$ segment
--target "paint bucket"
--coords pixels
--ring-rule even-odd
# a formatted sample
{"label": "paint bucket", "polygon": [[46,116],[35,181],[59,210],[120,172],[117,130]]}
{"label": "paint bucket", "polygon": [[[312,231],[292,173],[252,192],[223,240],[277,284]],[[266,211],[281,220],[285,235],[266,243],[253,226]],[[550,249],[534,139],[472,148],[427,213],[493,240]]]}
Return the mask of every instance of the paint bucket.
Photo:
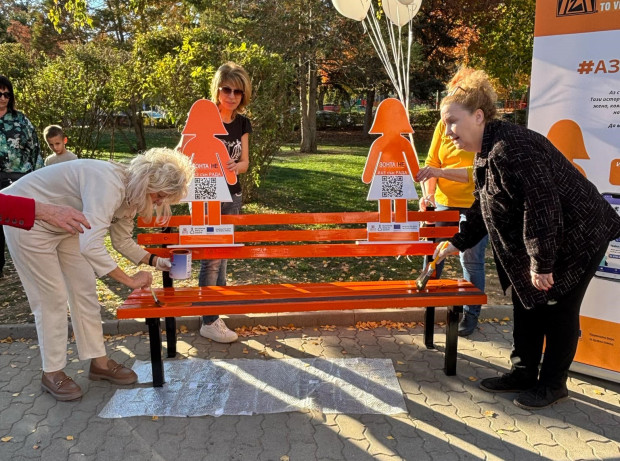
{"label": "paint bucket", "polygon": [[180,249],[171,250],[171,267],[169,274],[172,279],[187,279],[191,277],[192,254],[190,250]]}

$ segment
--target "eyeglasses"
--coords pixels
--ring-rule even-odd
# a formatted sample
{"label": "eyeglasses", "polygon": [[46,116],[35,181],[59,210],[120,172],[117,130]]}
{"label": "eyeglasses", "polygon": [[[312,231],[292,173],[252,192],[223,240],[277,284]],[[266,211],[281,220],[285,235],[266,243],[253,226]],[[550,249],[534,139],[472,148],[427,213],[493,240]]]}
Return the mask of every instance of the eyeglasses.
{"label": "eyeglasses", "polygon": [[244,91],[240,89],[233,89],[229,87],[219,87],[219,91],[220,91],[225,95],[229,95],[234,94],[235,97],[243,96],[244,95]]}
{"label": "eyeglasses", "polygon": [[7,99],[10,99],[12,95],[12,93],[8,92],[0,92],[0,97],[3,97]]}
{"label": "eyeglasses", "polygon": [[452,96],[454,95],[460,90],[464,92],[466,92],[467,91],[460,86],[458,86],[453,89],[453,90],[449,92],[447,96]]}

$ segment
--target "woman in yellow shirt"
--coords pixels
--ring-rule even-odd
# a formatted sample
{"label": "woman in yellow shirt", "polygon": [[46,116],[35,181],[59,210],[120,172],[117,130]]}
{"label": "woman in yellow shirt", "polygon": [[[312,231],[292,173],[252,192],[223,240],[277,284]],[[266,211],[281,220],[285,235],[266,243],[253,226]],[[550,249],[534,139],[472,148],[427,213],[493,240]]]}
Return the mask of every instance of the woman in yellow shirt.
{"label": "woman in yellow shirt", "polygon": [[[471,206],[474,200],[473,192],[474,186],[472,177],[474,153],[458,149],[445,134],[445,124],[440,120],[436,127],[424,168],[420,170],[415,179],[421,182],[424,197],[420,201],[420,210],[425,211],[428,206],[435,206],[435,210],[459,210],[461,222],[465,220],[465,213]],[[460,253],[460,260],[463,271],[463,277],[482,291],[485,287],[485,251],[489,236],[485,236],[476,246]],[[465,305],[463,318],[459,324],[458,331],[459,336],[467,336],[473,333],[477,325],[481,307],[480,305]],[[443,261],[437,265],[437,276],[441,276]],[[440,223],[436,225],[454,225],[455,223]]]}

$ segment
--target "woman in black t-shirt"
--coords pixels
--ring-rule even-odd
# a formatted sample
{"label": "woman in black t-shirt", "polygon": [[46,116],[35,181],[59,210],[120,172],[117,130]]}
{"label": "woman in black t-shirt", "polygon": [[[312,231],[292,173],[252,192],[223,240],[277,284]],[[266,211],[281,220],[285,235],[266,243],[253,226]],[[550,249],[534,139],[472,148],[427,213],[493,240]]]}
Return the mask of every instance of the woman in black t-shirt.
{"label": "woman in black t-shirt", "polygon": [[[242,115],[251,98],[252,88],[250,78],[244,68],[232,62],[228,62],[218,69],[213,79],[211,87],[212,100],[216,103],[221,117],[228,134],[217,136],[226,146],[231,159],[225,166],[231,171],[238,175],[247,171],[249,164],[249,135],[252,131],[250,120]],[[211,260],[202,260],[199,278],[199,286],[226,286],[227,260]],[[234,342],[237,338],[237,334],[228,328],[218,316],[203,316],[200,332],[201,336],[223,343]],[[221,202],[221,214],[241,214],[242,192],[241,184],[238,180],[234,185],[228,185],[233,202]]]}

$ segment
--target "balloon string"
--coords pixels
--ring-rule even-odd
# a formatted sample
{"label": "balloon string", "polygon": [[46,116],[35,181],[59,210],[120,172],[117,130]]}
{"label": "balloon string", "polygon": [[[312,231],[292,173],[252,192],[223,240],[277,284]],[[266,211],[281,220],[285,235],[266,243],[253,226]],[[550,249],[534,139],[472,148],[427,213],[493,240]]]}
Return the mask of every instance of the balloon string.
{"label": "balloon string", "polygon": [[394,85],[397,92],[400,100],[404,102],[403,100],[402,85],[402,80],[400,72],[400,60],[399,47],[397,46],[394,32],[392,24],[387,15],[385,15],[386,25],[388,32],[390,40],[390,45],[394,62],[397,77]]}
{"label": "balloon string", "polygon": [[[368,28],[371,32],[369,37],[373,46],[385,69],[387,74],[395,88],[398,86],[394,72],[391,65],[386,45],[381,33],[381,30],[375,14],[373,5],[371,3],[371,14],[366,16]],[[367,24],[363,23],[365,28]],[[372,19],[368,19],[369,15]]]}

